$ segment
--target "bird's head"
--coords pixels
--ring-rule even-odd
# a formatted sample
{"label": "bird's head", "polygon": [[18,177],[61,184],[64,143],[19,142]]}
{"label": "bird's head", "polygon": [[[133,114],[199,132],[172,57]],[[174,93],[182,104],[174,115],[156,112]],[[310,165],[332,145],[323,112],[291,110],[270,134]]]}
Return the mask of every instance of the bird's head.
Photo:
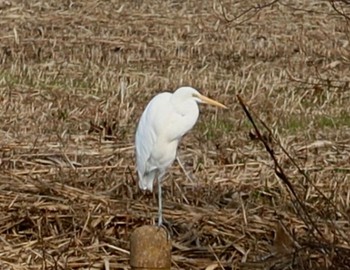
{"label": "bird's head", "polygon": [[195,89],[191,87],[185,86],[186,87],[181,87],[177,89],[174,93],[174,96],[179,99],[184,100],[194,99],[197,103],[203,103],[205,104],[217,106],[223,108],[227,108],[226,106],[220,103],[201,94]]}

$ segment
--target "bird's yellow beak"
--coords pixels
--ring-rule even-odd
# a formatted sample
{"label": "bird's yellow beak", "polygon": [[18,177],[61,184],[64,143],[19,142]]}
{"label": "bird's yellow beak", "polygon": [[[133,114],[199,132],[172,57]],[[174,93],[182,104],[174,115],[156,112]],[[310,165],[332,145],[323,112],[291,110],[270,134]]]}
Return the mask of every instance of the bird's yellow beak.
{"label": "bird's yellow beak", "polygon": [[212,105],[226,109],[228,108],[224,105],[220,103],[219,102],[202,95],[198,94],[200,95],[196,95],[203,103],[207,104]]}

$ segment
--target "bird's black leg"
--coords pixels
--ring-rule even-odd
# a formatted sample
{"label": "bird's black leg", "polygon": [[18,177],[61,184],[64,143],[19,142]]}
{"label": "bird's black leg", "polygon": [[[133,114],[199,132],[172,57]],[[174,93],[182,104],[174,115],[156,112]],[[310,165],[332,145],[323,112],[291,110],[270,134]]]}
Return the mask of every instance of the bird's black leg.
{"label": "bird's black leg", "polygon": [[158,176],[157,178],[158,180],[158,205],[159,203],[158,208],[158,226],[162,226],[162,194],[161,181],[161,177]]}

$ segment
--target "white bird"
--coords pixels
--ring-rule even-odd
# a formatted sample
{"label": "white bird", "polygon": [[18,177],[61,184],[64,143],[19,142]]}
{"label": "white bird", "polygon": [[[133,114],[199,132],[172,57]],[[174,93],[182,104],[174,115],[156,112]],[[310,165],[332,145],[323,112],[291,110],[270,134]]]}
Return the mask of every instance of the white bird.
{"label": "white bird", "polygon": [[178,145],[181,139],[196,123],[199,115],[198,103],[203,103],[217,106],[223,108],[227,108],[226,106],[216,101],[202,95],[195,89],[191,87],[181,87],[173,93],[166,92],[158,94],[149,102],[140,119],[137,129],[135,138],[136,150],[136,162],[139,179],[139,187],[143,190],[153,191],[153,184],[156,177],[158,181],[158,225],[162,225],[162,207],[161,184],[162,179],[167,169],[175,160]]}

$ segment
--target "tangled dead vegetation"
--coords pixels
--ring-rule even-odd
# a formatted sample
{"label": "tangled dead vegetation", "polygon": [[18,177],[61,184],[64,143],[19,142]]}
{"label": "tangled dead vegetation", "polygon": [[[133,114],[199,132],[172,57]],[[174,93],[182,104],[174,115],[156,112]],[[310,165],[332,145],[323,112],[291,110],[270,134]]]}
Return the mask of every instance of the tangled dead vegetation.
{"label": "tangled dead vegetation", "polygon": [[[181,85],[190,85],[230,107],[226,113],[205,108],[195,129],[183,139],[179,152],[192,183],[178,165],[174,164],[164,185],[164,215],[173,240],[172,263],[175,269],[350,269],[350,161],[349,18],[348,1],[238,1],[72,1],[0,1],[0,212],[0,269],[128,269],[129,237],[135,227],[153,223],[157,212],[156,196],[138,191],[134,163],[133,137],[136,123],[147,101],[160,90],[173,89]],[[235,96],[240,95],[252,119],[248,118]]]}

